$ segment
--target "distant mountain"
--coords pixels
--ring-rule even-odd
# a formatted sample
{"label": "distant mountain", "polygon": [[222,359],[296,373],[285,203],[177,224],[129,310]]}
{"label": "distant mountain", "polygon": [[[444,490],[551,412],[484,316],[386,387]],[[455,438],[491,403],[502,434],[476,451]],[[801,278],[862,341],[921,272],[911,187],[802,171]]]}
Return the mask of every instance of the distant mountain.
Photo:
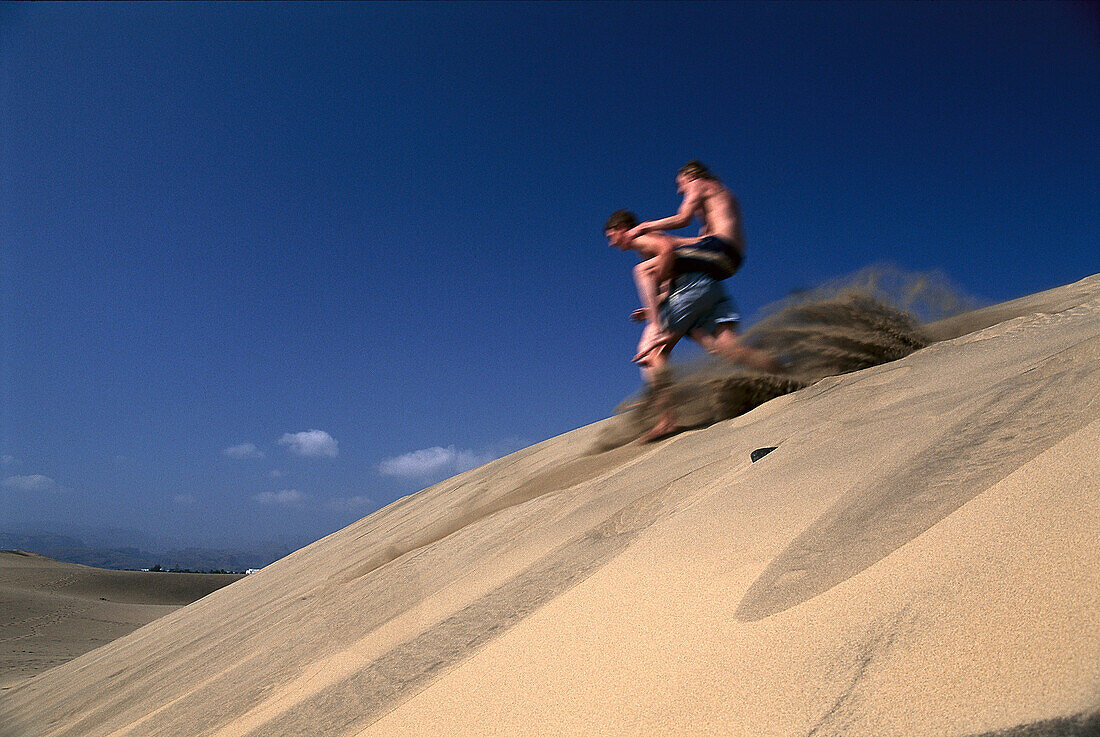
{"label": "distant mountain", "polygon": [[48,532],[22,533],[0,532],[0,549],[22,550],[39,554],[56,560],[101,568],[121,570],[137,570],[159,566],[164,570],[214,571],[243,572],[251,568],[261,568],[292,552],[296,548],[282,543],[268,543],[245,549],[222,549],[195,547],[152,551],[130,546],[113,546],[88,544],[82,539]]}
{"label": "distant mountain", "polygon": [[160,565],[168,569],[184,569],[198,571],[216,571],[243,572],[251,568],[261,568],[293,552],[295,548],[283,544],[269,543],[245,550],[231,550],[193,547],[166,551],[160,558]]}

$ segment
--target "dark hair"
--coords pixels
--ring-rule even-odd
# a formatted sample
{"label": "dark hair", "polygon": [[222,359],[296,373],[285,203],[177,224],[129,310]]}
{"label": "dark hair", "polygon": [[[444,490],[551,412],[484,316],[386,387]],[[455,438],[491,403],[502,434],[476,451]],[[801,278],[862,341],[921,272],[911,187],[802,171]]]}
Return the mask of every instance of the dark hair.
{"label": "dark hair", "polygon": [[604,231],[612,230],[633,228],[638,223],[636,215],[630,211],[621,209],[614,212],[609,218],[604,227]]}
{"label": "dark hair", "polygon": [[681,167],[677,174],[682,174],[694,179],[698,179],[717,180],[717,177],[701,162],[697,160],[691,160]]}

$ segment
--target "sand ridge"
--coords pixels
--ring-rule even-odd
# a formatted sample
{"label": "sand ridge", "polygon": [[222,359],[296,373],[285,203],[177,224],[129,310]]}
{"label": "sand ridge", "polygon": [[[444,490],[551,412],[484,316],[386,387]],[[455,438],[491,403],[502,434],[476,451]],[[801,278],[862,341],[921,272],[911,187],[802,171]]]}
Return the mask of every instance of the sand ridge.
{"label": "sand ridge", "polygon": [[[1098,497],[1100,276],[1048,296],[1061,310],[1023,309],[976,334],[960,334],[889,364],[823,380],[737,417],[651,445],[587,456],[608,421],[575,430],[426,489],[131,634],[0,695],[0,737],[246,735],[537,734],[970,735],[1100,710],[1100,627],[1095,620],[1100,569],[1095,553]],[[748,453],[762,445],[778,448],[754,465]]]}

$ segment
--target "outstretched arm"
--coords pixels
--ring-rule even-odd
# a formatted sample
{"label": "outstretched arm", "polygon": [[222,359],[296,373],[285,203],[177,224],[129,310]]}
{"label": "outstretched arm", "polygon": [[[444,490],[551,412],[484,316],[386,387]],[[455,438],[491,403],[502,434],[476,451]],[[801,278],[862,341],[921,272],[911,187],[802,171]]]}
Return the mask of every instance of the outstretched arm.
{"label": "outstretched arm", "polygon": [[666,230],[682,228],[690,224],[696,212],[701,209],[702,199],[701,194],[695,190],[685,196],[678,211],[675,215],[657,220],[642,222],[630,230],[627,235],[632,238],[659,230]]}

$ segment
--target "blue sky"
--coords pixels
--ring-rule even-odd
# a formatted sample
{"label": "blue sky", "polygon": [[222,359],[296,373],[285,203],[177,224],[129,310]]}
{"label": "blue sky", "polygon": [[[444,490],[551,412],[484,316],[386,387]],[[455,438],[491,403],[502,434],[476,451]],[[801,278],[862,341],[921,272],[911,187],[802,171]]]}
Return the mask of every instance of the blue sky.
{"label": "blue sky", "polygon": [[0,526],[119,526],[180,543],[221,546],[271,538],[315,539],[452,472],[605,417],[639,382],[629,359],[637,336],[629,257],[607,248],[600,231],[609,212],[624,206],[652,219],[676,210],[675,170],[689,158],[703,159],[739,195],[745,216],[749,259],[728,286],[747,315],[789,293],[883,261],[914,271],[937,269],[983,301],[1000,301],[1079,279],[1098,270],[1100,239],[1100,25],[1094,5],[1047,3],[608,3],[190,4],[6,4],[0,9]]}

